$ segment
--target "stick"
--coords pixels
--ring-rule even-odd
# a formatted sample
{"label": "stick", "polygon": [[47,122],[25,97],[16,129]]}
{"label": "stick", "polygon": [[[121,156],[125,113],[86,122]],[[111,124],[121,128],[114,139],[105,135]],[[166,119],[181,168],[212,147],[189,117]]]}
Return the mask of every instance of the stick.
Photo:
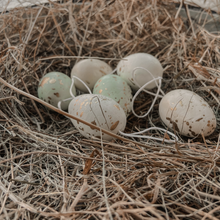
{"label": "stick", "polygon": [[[113,133],[109,131],[99,127],[95,125],[83,120],[68,113],[57,108],[42,100],[36,97],[21,90],[8,83],[0,77],[0,82],[4,84],[4,85],[21,94],[44,105],[52,110],[57,112],[70,118],[78,121],[92,128],[92,129],[96,129],[102,132],[115,138],[126,142],[135,144],[141,146],[146,147],[146,145],[140,143],[135,141],[130,140]],[[149,147],[150,149],[150,146]]]}

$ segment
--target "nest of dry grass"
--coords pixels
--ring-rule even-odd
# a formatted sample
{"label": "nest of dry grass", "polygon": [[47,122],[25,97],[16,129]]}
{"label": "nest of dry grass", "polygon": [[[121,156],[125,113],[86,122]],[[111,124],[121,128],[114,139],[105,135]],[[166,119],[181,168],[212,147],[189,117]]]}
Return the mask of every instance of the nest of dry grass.
{"label": "nest of dry grass", "polygon": [[[1,83],[0,114],[0,219],[150,219],[154,220],[171,219],[220,219],[220,163],[219,138],[220,120],[219,115],[220,69],[219,36],[208,32],[201,26],[192,22],[189,17],[185,23],[179,16],[179,11],[173,4],[168,2],[141,0],[136,1],[114,0],[107,3],[101,0],[76,4],[69,1],[62,4],[52,3],[32,8],[15,9],[7,13],[2,13],[0,17],[0,77],[16,88],[36,96],[39,79],[50,71],[59,71],[69,75],[74,64],[83,57],[97,57],[106,61],[114,68],[120,59],[127,55],[137,52],[147,52],[158,58],[165,70],[162,88],[165,93],[178,88],[184,88],[194,91],[203,97],[211,106],[217,116],[217,129],[210,137],[193,139],[180,137],[180,142],[175,144],[167,144],[145,139],[122,140],[118,139],[108,142],[95,139],[86,139],[79,134],[68,118],[21,94]],[[147,127],[155,126],[164,127],[158,115],[158,100],[148,118],[138,120],[133,115],[129,115],[126,129],[127,133],[137,131]],[[142,93],[136,103],[136,112],[147,112],[153,98],[149,95]],[[154,132],[146,135],[162,136],[162,134]]]}

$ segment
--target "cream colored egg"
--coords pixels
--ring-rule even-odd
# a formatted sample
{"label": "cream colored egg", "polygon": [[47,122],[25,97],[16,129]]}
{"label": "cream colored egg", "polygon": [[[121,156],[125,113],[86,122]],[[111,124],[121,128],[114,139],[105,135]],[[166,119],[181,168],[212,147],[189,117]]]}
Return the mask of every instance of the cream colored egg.
{"label": "cream colored egg", "polygon": [[[126,82],[131,86],[131,88],[135,91],[136,91],[142,86],[153,79],[152,77],[146,70],[140,69],[135,70],[135,78],[137,82],[140,86],[136,85],[135,81],[132,75],[133,70],[138,67],[141,67],[146,69],[152,73],[152,74],[155,78],[160,77],[162,77],[163,73],[163,69],[158,59],[151,55],[146,53],[136,53],[128,56],[124,58],[118,63],[117,68],[117,74],[127,81]],[[156,84],[154,81],[145,87],[145,89],[151,89],[157,86],[156,85]]]}
{"label": "cream colored egg", "polygon": [[[70,92],[70,88],[72,81],[69,76],[59,72],[51,72],[47,74],[40,80],[38,88],[38,97],[43,100],[56,107],[58,107],[57,105],[59,101],[61,101],[65,99],[71,98]],[[69,105],[70,101],[65,101],[67,102],[62,102],[61,106],[62,110],[67,110]],[[72,91],[75,96],[76,94],[75,85],[74,87],[73,85]]]}
{"label": "cream colored egg", "polygon": [[201,97],[195,93],[191,91],[182,89],[178,89],[170,92],[165,95],[162,99],[159,106],[159,113],[162,120],[167,126],[182,135],[190,137],[195,137],[203,132],[204,136],[207,136],[213,133],[216,127],[216,119],[215,115],[213,111],[207,102]]}
{"label": "cream colored egg", "polygon": [[[111,73],[112,72],[112,68],[106,63],[103,61],[96,59],[84,59],[77,63],[73,68],[71,73],[71,77],[74,76],[78,77],[79,78],[92,90],[96,82],[103,76]],[[83,92],[88,92],[88,90],[86,88],[79,80],[75,79],[74,78],[76,88]]]}
{"label": "cream colored egg", "polygon": [[[126,116],[123,110],[118,103],[117,103],[111,98],[100,95],[88,94],[84,94],[86,95],[81,95],[72,100],[69,105],[68,112],[72,115],[80,118],[92,124],[112,132],[116,134],[120,131],[124,131],[126,124]],[[101,137],[100,131],[84,124],[78,121],[71,119],[72,123],[78,130],[81,134],[87,138],[91,138],[93,136],[99,138]],[[106,134],[102,133],[102,138],[105,140],[110,140],[114,138]]]}

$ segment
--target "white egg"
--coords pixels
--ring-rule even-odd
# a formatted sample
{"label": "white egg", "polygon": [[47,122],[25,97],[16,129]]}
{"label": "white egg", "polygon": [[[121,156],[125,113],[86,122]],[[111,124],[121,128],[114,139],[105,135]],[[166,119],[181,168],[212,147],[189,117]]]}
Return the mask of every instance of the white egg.
{"label": "white egg", "polygon": [[[73,68],[71,74],[71,78],[72,76],[76,76],[79,78],[84,82],[85,82],[88,87],[92,90],[96,82],[103,76],[111,73],[112,72],[112,68],[106,63],[103,61],[96,59],[84,59],[77,63]],[[88,90],[86,88],[79,80],[75,79],[75,84],[76,88],[83,92],[88,92]]]}
{"label": "white egg", "polygon": [[[140,86],[136,85],[135,81],[132,75],[133,70],[138,67],[141,67],[147,69],[155,78],[160,77],[162,77],[163,73],[163,69],[158,59],[151,55],[146,53],[136,53],[128,56],[124,58],[118,63],[117,68],[117,74],[127,81],[126,82],[131,86],[131,88],[135,91],[136,91],[142,86],[146,83],[153,79],[152,77],[146,70],[140,69],[135,70],[135,78],[137,82]],[[157,86],[156,85],[156,84],[154,81],[145,87],[145,89],[151,89]]]}
{"label": "white egg", "polygon": [[[80,118],[90,123],[112,132],[116,134],[120,131],[124,131],[126,124],[126,116],[123,109],[120,106],[120,105],[110,98],[102,95],[86,94],[85,95],[81,95],[75,98],[70,102],[68,110],[69,114]],[[91,138],[91,135],[95,137],[100,138],[100,131],[84,124],[78,121],[71,119],[72,123],[78,130],[81,134],[87,138]],[[102,138],[105,140],[110,140],[114,138],[106,134],[102,133]]]}
{"label": "white egg", "polygon": [[[56,107],[58,107],[57,105],[59,101],[61,101],[65,99],[71,98],[70,92],[70,88],[72,81],[69,76],[59,72],[52,72],[48,73],[40,80],[38,88],[38,97],[43,100]],[[69,105],[70,101],[66,101],[61,104],[61,106],[62,110],[67,110]],[[76,94],[75,85],[74,87],[73,85],[72,91],[75,96]]]}
{"label": "white egg", "polygon": [[162,120],[167,126],[182,135],[190,137],[195,137],[203,132],[204,136],[207,136],[213,133],[216,127],[216,118],[214,113],[208,103],[201,97],[195,93],[191,91],[182,89],[178,89],[170,92],[165,95],[162,99],[159,105],[159,113]]}

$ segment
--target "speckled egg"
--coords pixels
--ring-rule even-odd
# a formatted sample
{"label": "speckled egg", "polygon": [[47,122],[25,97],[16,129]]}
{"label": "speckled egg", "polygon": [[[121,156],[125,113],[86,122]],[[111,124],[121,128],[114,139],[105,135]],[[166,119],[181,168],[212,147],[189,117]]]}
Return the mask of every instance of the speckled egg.
{"label": "speckled egg", "polygon": [[159,105],[159,113],[162,120],[167,126],[182,135],[190,137],[195,137],[203,132],[204,136],[207,136],[213,133],[216,127],[216,118],[214,113],[208,103],[201,97],[195,93],[191,91],[182,89],[178,89],[170,92],[165,95],[162,99]]}
{"label": "speckled egg", "polygon": [[[92,90],[96,82],[103,76],[111,73],[112,72],[112,68],[106,63],[103,61],[96,59],[84,59],[77,63],[73,68],[71,74],[71,78],[72,76],[76,76],[79,78],[84,82],[85,82],[88,87]],[[86,88],[79,80],[75,79],[75,84],[76,88],[83,92],[88,92],[88,90]]]}
{"label": "speckled egg", "polygon": [[[86,95],[81,95],[77,97],[71,101],[68,108],[68,112],[72,115],[80,118],[94,125],[98,126],[102,128],[110,131],[116,134],[120,131],[124,131],[126,124],[126,116],[123,110],[118,103],[117,103],[112,99],[103,95],[85,94]],[[87,138],[91,138],[91,135],[95,137],[100,138],[100,131],[84,124],[78,121],[71,119],[72,123],[78,130],[81,134]],[[106,140],[110,140],[114,138],[106,134],[102,133],[102,138]]]}
{"label": "speckled egg", "polygon": [[[117,68],[117,74],[127,81],[126,82],[131,86],[131,88],[135,91],[136,91],[142,86],[148,82],[153,79],[152,77],[146,70],[140,69],[135,70],[135,78],[137,82],[140,86],[136,85],[135,81],[132,75],[133,70],[138,67],[141,67],[146,69],[151,72],[151,73],[155,78],[160,77],[162,77],[163,73],[163,69],[161,64],[158,59],[151,55],[146,53],[136,53],[128,56],[124,58],[118,63]],[[148,85],[144,88],[149,90],[157,86],[156,85],[156,84],[157,83],[153,82]]]}
{"label": "speckled egg", "polygon": [[126,115],[130,112],[132,107],[131,105],[132,97],[132,93],[131,89],[126,82],[126,81],[119,76],[110,74],[102,77],[98,81],[95,85],[93,90],[93,94],[100,94],[111,98],[117,102],[123,109],[124,110]]}
{"label": "speckled egg", "polygon": [[[57,105],[59,101],[66,99],[71,97],[70,93],[71,79],[66,75],[62,73],[58,72],[51,72],[47,74],[40,80],[38,88],[38,97],[43,100],[56,107],[58,107]],[[62,102],[61,106],[62,110],[67,110],[69,105],[70,101],[66,101],[68,102]],[[76,94],[75,85],[74,87],[73,85],[72,91],[75,96]]]}

